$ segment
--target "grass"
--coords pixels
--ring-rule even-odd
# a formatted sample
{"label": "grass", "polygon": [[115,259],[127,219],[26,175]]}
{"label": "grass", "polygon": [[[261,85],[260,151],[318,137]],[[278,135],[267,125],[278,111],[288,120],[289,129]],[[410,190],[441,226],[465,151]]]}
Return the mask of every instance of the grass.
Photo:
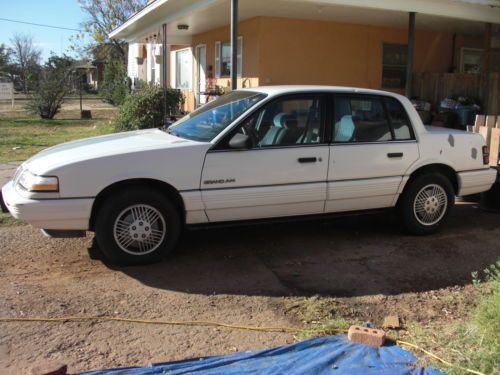
{"label": "grass", "polygon": [[112,132],[112,128],[109,120],[74,120],[66,119],[46,120],[30,117],[32,118],[0,118],[0,163],[4,163],[16,161],[23,161],[41,150],[54,145],[72,140],[95,136],[106,134]]}
{"label": "grass", "polygon": [[0,212],[0,228],[3,227],[10,227],[23,224],[23,222],[14,218],[8,214],[5,214]]}
{"label": "grass", "polygon": [[[415,344],[422,348],[431,352],[443,359],[452,363],[455,367],[449,367],[417,350],[413,352],[420,360],[420,366],[432,366],[441,370],[447,374],[456,375],[466,373],[459,367],[468,368],[486,374],[500,374],[500,260],[497,263],[482,272],[482,277],[477,273],[473,273],[473,283],[476,287],[477,295],[477,306],[472,309],[469,315],[452,322],[433,323],[425,325],[413,322],[406,322],[405,326],[407,333],[399,338],[397,331],[393,331],[388,335],[394,339],[398,339]],[[297,335],[300,340],[318,336],[336,334],[338,329],[347,329],[350,325],[361,323],[354,321],[349,321],[341,318],[326,320],[313,326]]]}
{"label": "grass", "polygon": [[[487,374],[500,374],[500,261],[485,271],[486,276],[484,281],[477,284],[479,298],[478,305],[468,318],[463,320],[444,325],[430,325],[425,327],[418,324],[409,324],[408,329],[411,333],[413,343],[426,348],[444,359],[462,367],[469,368]],[[430,360],[432,365],[441,369],[448,374],[462,374],[465,372],[457,367],[451,368],[443,365],[435,360]]]}
{"label": "grass", "polygon": [[356,324],[360,324],[360,322],[351,322],[346,320],[342,318],[332,319],[310,327],[304,330],[297,334],[297,339],[303,340],[319,336],[328,335],[334,335],[343,331],[347,331],[351,325]]}

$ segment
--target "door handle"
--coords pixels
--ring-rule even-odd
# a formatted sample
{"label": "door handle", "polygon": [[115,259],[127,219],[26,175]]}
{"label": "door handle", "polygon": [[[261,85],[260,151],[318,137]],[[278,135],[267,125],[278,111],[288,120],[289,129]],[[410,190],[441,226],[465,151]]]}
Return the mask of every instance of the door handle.
{"label": "door handle", "polygon": [[298,162],[303,164],[306,163],[315,163],[319,160],[315,157],[303,157],[305,158],[300,158],[299,157]]}
{"label": "door handle", "polygon": [[399,153],[389,153],[387,154],[388,158],[401,158],[405,155],[401,152]]}

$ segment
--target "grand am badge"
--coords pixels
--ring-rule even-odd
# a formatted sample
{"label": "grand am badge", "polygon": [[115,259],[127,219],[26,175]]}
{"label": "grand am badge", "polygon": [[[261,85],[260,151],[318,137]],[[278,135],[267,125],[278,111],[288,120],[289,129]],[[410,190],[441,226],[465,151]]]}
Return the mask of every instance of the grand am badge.
{"label": "grand am badge", "polygon": [[206,185],[210,185],[223,184],[235,183],[237,181],[234,179],[222,179],[218,180],[208,180],[204,181],[205,186]]}

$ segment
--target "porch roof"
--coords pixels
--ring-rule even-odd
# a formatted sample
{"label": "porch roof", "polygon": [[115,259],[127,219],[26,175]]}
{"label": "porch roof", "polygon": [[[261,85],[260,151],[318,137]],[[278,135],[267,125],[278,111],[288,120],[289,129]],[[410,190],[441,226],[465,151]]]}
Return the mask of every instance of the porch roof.
{"label": "porch roof", "polygon": [[[416,28],[472,34],[483,33],[482,25],[478,22],[500,23],[500,4],[498,0],[378,0],[374,1],[340,0],[240,0],[240,20],[261,16],[313,19],[327,21],[407,28],[407,18],[403,13],[412,12],[418,13]],[[123,39],[129,42],[140,40],[146,35],[155,32],[164,23],[168,23],[169,44],[189,44],[192,35],[229,24],[229,0],[155,0],[132,16],[127,21],[112,32],[109,37],[116,39]],[[176,27],[180,24],[190,25],[188,30],[180,30]]]}

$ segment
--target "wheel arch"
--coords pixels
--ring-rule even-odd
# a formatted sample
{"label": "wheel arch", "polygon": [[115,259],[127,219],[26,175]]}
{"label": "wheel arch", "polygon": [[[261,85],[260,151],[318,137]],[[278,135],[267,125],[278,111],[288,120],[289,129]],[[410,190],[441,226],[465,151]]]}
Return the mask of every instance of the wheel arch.
{"label": "wheel arch", "polygon": [[93,231],[95,226],[95,219],[97,213],[108,197],[120,190],[132,187],[146,187],[155,189],[169,198],[178,210],[181,217],[182,223],[185,223],[186,214],[184,200],[178,191],[171,185],[163,181],[152,179],[130,179],[113,183],[105,188],[97,195],[92,207],[89,225],[89,229]]}
{"label": "wheel arch", "polygon": [[418,177],[425,174],[436,173],[442,174],[449,180],[453,187],[455,194],[457,194],[459,190],[459,185],[457,172],[449,165],[437,163],[432,164],[424,165],[412,172],[409,179],[405,185],[404,189],[411,185],[409,184]]}

